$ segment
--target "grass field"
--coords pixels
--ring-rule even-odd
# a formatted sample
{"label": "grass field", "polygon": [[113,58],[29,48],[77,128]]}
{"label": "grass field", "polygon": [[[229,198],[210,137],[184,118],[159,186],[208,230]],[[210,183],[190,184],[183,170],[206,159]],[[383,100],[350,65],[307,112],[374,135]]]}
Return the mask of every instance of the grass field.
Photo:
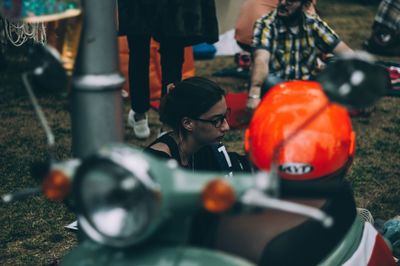
{"label": "grass field", "polygon": [[[400,131],[400,98],[385,97],[376,105],[376,111],[368,118],[353,118],[353,125],[357,135],[357,148],[355,161],[348,177],[353,185],[358,206],[370,209],[375,217],[386,219],[400,213],[399,177],[400,147],[399,137]],[[0,265],[52,265],[77,243],[75,234],[62,228],[75,219],[74,215],[61,203],[51,203],[38,196],[25,201],[0,206]],[[39,184],[39,180],[33,180],[29,173],[32,163],[46,159],[47,153],[45,136],[34,114],[26,93],[22,86],[19,74],[28,62],[17,60],[19,49],[11,49],[8,56],[12,62],[0,74],[0,194]],[[318,7],[322,16],[352,48],[359,49],[362,42],[368,37],[377,6],[362,6],[357,1],[331,0],[319,0]],[[53,96],[41,96],[39,100],[54,131],[57,143],[56,153],[59,160],[70,157],[71,133],[67,99]],[[216,81],[229,91],[237,91],[246,89],[245,81],[233,78],[216,78],[211,75],[216,71],[234,65],[232,57],[221,57],[213,60],[196,62],[197,75],[208,77]],[[156,114],[152,111],[151,116],[152,138],[145,142],[140,142],[134,138],[133,133],[127,126],[125,129],[125,138],[127,143],[143,147],[154,138],[159,125]],[[232,130],[227,136],[225,142],[230,150],[242,151],[242,130]],[[383,60],[400,62],[400,58],[382,58]],[[126,115],[130,104],[125,102],[124,106]]]}

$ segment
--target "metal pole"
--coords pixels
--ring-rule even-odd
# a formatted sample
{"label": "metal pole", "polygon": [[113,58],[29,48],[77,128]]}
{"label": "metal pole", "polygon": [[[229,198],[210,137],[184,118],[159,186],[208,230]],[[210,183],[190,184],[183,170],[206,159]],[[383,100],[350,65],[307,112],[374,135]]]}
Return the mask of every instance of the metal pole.
{"label": "metal pole", "polygon": [[123,138],[122,107],[121,89],[124,79],[119,71],[116,23],[115,1],[111,0],[84,0],[83,28],[71,86],[71,109],[72,131],[72,152],[74,157],[83,158],[91,154],[104,144],[112,142],[122,142]]}

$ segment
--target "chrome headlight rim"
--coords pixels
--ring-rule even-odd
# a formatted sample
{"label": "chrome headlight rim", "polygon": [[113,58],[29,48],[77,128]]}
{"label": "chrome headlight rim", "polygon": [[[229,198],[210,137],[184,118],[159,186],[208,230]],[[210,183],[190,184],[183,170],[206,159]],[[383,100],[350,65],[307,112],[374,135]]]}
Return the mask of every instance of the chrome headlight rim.
{"label": "chrome headlight rim", "polygon": [[[135,178],[145,190],[146,194],[146,199],[149,199],[150,204],[146,207],[150,206],[151,216],[155,216],[155,214],[160,208],[160,192],[156,185],[148,174],[148,171],[132,171],[136,167],[127,167],[123,164],[116,162],[115,158],[110,157],[99,154],[86,160],[77,171],[76,178],[74,184],[73,190],[75,202],[75,210],[78,216],[78,221],[79,227],[91,239],[101,244],[114,247],[124,247],[133,245],[145,239],[153,230],[156,226],[154,221],[150,220],[142,231],[129,237],[116,237],[108,236],[98,228],[92,218],[90,210],[88,210],[83,198],[83,194],[86,188],[82,185],[85,177],[91,172],[105,166],[114,167],[131,174],[132,178]],[[134,154],[132,160],[138,159],[139,154]],[[112,176],[112,171],[111,169],[109,175]],[[153,186],[148,186],[149,182]]]}

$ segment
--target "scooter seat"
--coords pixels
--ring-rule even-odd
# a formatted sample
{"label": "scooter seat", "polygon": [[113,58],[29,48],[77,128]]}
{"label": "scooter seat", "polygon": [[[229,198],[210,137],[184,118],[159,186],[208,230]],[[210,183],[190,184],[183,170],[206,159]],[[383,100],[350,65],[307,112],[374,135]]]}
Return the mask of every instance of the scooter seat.
{"label": "scooter seat", "polygon": [[[326,257],[342,240],[352,225],[356,217],[356,207],[352,193],[348,191],[348,194],[343,194],[339,197],[327,200],[294,200],[292,201],[319,208],[334,218],[334,225],[329,228],[325,228],[320,222],[298,215],[286,212],[274,210],[265,210],[258,212],[223,215],[219,217],[215,230],[208,228],[208,232],[212,233],[214,238],[212,242],[208,244],[208,247],[240,256],[260,265],[316,265]],[[205,225],[210,227],[210,222]]]}

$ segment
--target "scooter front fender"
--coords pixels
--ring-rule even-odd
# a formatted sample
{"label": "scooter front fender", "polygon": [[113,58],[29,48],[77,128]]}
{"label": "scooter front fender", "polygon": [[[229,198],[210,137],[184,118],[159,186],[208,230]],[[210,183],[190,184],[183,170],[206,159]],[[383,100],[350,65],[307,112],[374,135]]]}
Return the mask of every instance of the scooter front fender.
{"label": "scooter front fender", "polygon": [[150,245],[125,249],[116,249],[100,245],[90,241],[85,241],[64,257],[61,263],[62,266],[95,266],[102,265],[125,266],[131,265],[140,266],[167,266],[180,265],[207,266],[211,265],[228,266],[252,266],[256,265],[241,258],[221,252],[191,247],[173,247]]}

